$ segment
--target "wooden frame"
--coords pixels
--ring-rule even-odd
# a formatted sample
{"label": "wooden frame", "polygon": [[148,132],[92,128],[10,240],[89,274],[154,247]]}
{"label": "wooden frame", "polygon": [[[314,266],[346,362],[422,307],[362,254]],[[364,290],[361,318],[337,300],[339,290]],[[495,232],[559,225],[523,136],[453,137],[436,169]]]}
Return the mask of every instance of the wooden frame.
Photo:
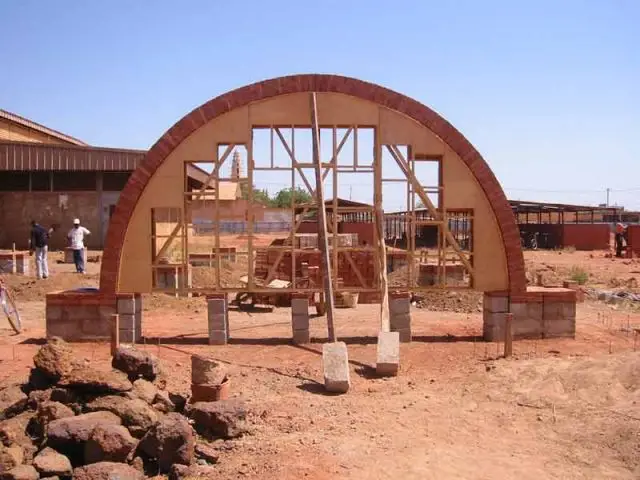
{"label": "wooden frame", "polygon": [[[254,160],[253,141],[246,143],[217,143],[215,158],[211,161],[184,161],[184,202],[179,223],[167,238],[163,248],[167,248],[177,238],[181,239],[183,263],[178,266],[186,273],[189,269],[189,233],[191,228],[192,202],[202,200],[213,200],[215,222],[219,223],[221,219],[219,191],[221,183],[232,181],[248,185],[248,205],[246,209],[246,223],[248,268],[246,287],[224,287],[221,283],[221,259],[220,228],[214,228],[213,237],[217,273],[215,285],[204,288],[194,288],[181,284],[181,289],[196,293],[237,292],[262,293],[269,292],[290,293],[307,291],[319,294],[322,290],[321,284],[307,290],[296,284],[296,261],[301,253],[318,252],[317,249],[301,249],[296,246],[296,235],[305,215],[312,210],[320,208],[316,201],[303,206],[302,212],[296,219],[296,212],[300,207],[292,194],[290,207],[292,227],[288,234],[290,245],[269,246],[260,250],[278,251],[275,262],[268,266],[267,275],[258,282],[267,285],[275,278],[286,252],[291,255],[291,288],[270,288],[256,284],[255,271],[256,262],[254,193],[253,189],[255,172],[266,171],[290,172],[290,187],[296,191],[299,178],[307,192],[315,196],[316,188],[303,169],[320,168],[322,182],[332,179],[332,201],[321,208],[331,210],[327,231],[329,245],[331,280],[336,292],[342,291],[376,293],[386,292],[386,255],[384,226],[385,220],[401,214],[384,215],[382,184],[393,183],[406,184],[406,212],[400,216],[408,222],[406,253],[409,263],[407,289],[414,291],[472,288],[474,275],[473,262],[473,249],[465,251],[451,232],[449,226],[450,215],[445,208],[442,166],[443,156],[414,153],[411,145],[405,145],[407,154],[402,153],[400,145],[380,143],[378,127],[354,125],[318,125],[311,122],[307,125],[251,125],[252,132],[257,129],[268,129],[270,160],[257,167]],[[416,248],[417,228],[427,225],[436,226],[438,230],[437,259],[438,285],[417,286],[416,262],[423,253]],[[373,206],[341,206],[338,201],[340,173],[373,173]],[[339,214],[360,214],[371,215],[374,231],[375,244],[370,246],[340,247],[339,242]],[[319,136],[330,130],[332,148],[328,156],[323,152],[317,163],[299,159],[296,152],[296,129],[309,129]],[[247,170],[245,178],[233,180],[221,177],[220,170],[236,147],[245,147],[247,152]],[[438,186],[422,186],[416,176],[415,163],[427,161],[439,162]],[[201,188],[189,192],[187,167],[191,163],[212,163],[213,167]],[[453,260],[462,264],[470,279],[470,285],[466,287],[453,287],[446,284],[447,264]],[[373,129],[373,165],[359,159],[358,133],[361,128]],[[374,276],[370,279],[363,274],[354,260],[351,253],[368,252],[373,255]],[[382,150],[388,151],[398,166],[404,178],[384,178],[382,174]],[[340,254],[344,257],[357,279],[358,286],[339,286]],[[340,165],[339,156],[349,139],[353,139],[353,164]],[[274,149],[279,141],[290,162],[290,166],[279,166],[274,163]],[[423,203],[431,218],[423,219],[416,216],[416,197]],[[164,251],[162,247],[151,261],[155,268]],[[434,205],[429,196],[434,193],[438,195],[438,206]],[[388,312],[383,312],[383,323],[388,317]],[[338,129],[345,129],[344,133],[339,136]],[[286,135],[285,129],[290,129],[290,135]],[[166,291],[154,287],[155,291]],[[472,211],[469,220],[473,222]]]}

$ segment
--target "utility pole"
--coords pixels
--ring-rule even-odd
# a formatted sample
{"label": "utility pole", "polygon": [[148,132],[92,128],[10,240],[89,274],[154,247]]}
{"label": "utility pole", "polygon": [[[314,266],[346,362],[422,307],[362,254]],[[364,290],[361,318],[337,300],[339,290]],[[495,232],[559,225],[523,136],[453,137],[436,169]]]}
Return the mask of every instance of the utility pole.
{"label": "utility pole", "polygon": [[607,188],[606,191],[606,206],[609,207],[610,188]]}

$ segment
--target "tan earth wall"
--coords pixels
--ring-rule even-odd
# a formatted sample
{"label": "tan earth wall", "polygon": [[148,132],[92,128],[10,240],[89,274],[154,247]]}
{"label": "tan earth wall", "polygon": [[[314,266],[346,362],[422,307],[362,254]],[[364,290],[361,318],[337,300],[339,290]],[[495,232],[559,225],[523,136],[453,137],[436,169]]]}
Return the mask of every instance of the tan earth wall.
{"label": "tan earth wall", "polygon": [[[310,121],[309,96],[305,92],[271,98],[235,110],[214,119],[192,134],[175,149],[158,169],[141,195],[130,221],[122,249],[122,259],[117,286],[118,292],[150,292],[152,287],[151,256],[151,207],[183,207],[184,161],[215,161],[213,145],[233,143],[251,145],[251,126],[286,125],[308,125]],[[482,291],[508,290],[508,278],[505,252],[497,222],[490,205],[479,184],[463,161],[436,136],[429,130],[406,116],[371,102],[336,93],[318,93],[318,109],[319,125],[359,125],[376,127],[382,143],[411,145],[414,155],[443,156],[442,169],[444,192],[444,207],[449,208],[469,208],[474,210],[474,240],[475,288]]]}

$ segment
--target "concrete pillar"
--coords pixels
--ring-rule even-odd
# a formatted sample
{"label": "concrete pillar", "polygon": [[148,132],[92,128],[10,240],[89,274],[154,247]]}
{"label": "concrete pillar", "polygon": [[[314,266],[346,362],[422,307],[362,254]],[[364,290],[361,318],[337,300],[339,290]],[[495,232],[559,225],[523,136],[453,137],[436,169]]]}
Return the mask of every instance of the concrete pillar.
{"label": "concrete pillar", "polygon": [[224,294],[216,294],[207,296],[208,314],[208,322],[209,344],[212,345],[223,345],[227,344],[229,337],[228,310],[228,304],[227,295],[223,293]]}
{"label": "concrete pillar", "polygon": [[485,292],[483,300],[483,337],[485,341],[503,341],[504,335],[505,316],[509,311],[509,296],[507,292]]}
{"label": "concrete pillar", "polygon": [[309,319],[309,298],[308,294],[297,294],[293,293],[291,302],[292,324],[293,344],[305,344],[310,342]]}
{"label": "concrete pillar", "polygon": [[406,343],[411,341],[412,334],[411,331],[410,292],[389,292],[389,302],[390,328],[392,332],[398,332],[399,334],[400,342]]}

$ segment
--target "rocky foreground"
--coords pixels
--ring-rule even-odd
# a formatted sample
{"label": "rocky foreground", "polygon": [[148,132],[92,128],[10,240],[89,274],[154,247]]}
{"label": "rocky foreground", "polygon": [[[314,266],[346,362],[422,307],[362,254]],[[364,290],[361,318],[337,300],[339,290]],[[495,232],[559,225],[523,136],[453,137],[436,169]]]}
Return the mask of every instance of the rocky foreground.
{"label": "rocky foreground", "polygon": [[158,362],[154,357],[133,348],[120,347],[114,356],[111,371],[96,370],[88,363],[77,362],[68,344],[53,338],[34,356],[34,365],[27,383],[12,385],[0,390],[0,480],[75,479],[85,480],[138,479],[165,474],[172,480],[196,477],[212,477],[216,475],[217,447],[221,440],[229,440],[247,433],[247,409],[241,400],[235,399],[212,402],[190,402],[188,398],[164,390],[164,382],[160,381]]}

